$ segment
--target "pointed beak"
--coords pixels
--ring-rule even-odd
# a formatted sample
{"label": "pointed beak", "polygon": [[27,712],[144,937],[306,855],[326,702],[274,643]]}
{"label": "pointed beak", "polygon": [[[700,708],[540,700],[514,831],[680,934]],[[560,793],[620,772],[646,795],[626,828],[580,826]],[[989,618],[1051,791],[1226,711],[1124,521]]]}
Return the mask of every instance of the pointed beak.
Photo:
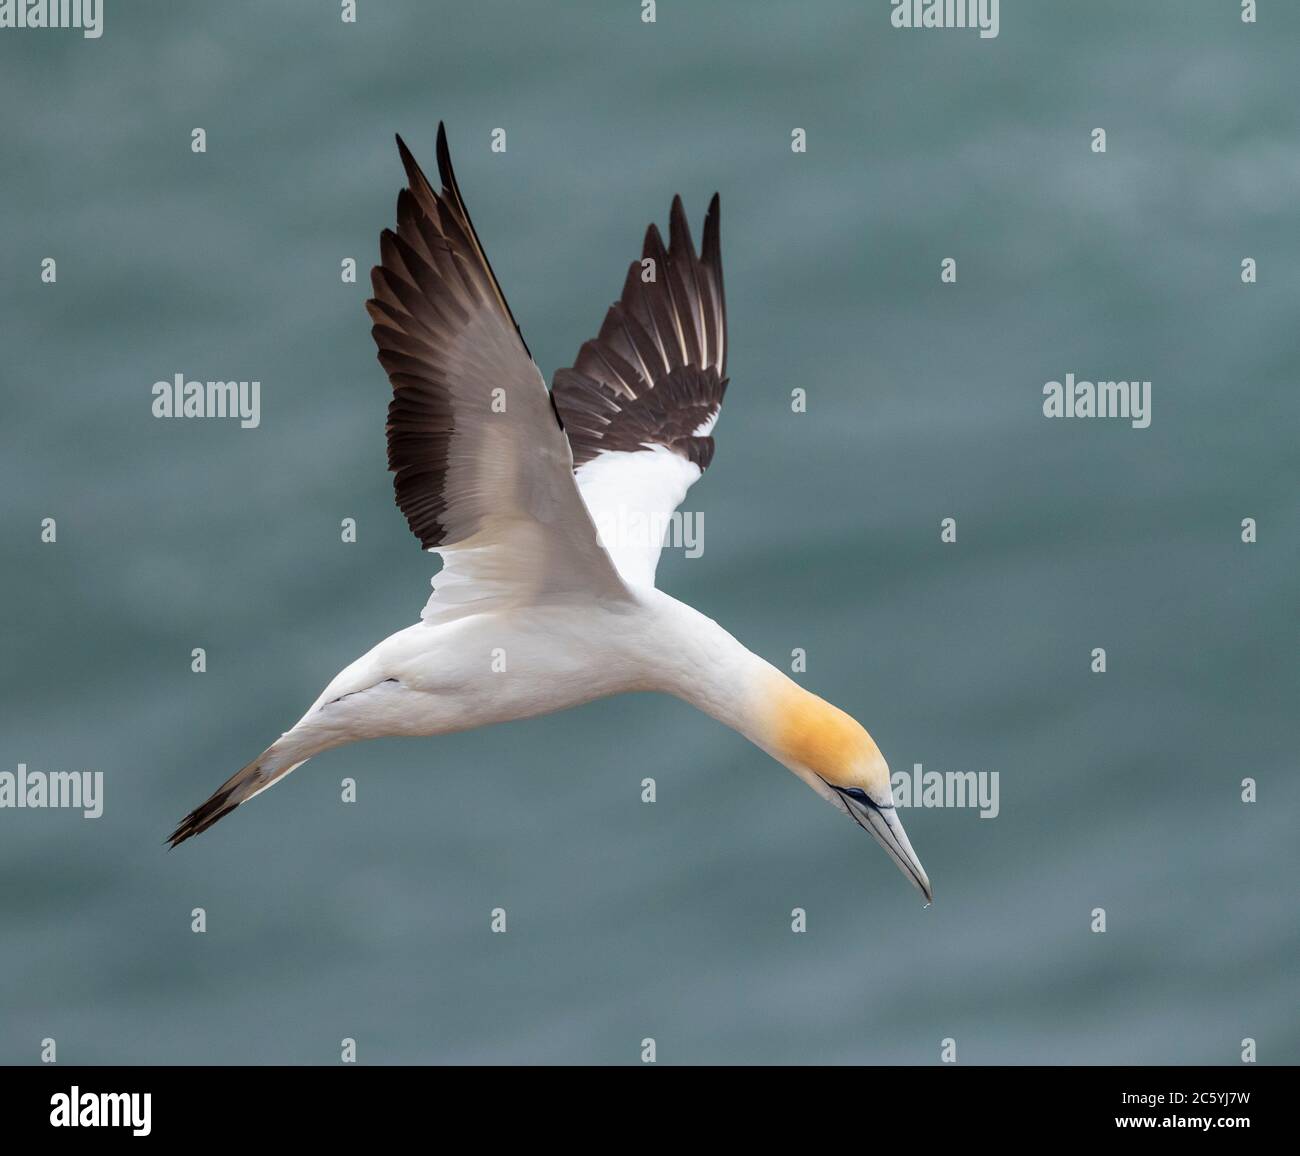
{"label": "pointed beak", "polygon": [[848,812],[862,828],[870,833],[923,895],[927,905],[933,902],[933,891],[928,877],[913,849],[892,802],[881,806],[860,790],[851,791],[836,788]]}

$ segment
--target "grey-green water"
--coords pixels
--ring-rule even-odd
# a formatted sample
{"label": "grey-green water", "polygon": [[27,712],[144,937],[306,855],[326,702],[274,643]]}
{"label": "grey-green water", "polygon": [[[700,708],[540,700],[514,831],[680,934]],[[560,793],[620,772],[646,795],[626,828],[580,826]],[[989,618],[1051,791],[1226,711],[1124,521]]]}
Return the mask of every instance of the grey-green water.
{"label": "grey-green water", "polygon": [[[634,3],[362,3],[355,27],[330,3],[107,3],[102,36],[0,29],[0,241],[4,649],[0,770],[102,770],[104,816],[0,809],[0,1061],[32,1063],[51,1036],[62,1062],[337,1062],[341,1038],[355,1038],[361,1062],[634,1062],[650,1036],[662,1062],[934,1062],[950,1036],[962,1062],[1239,1062],[1245,1037],[1266,1063],[1300,1060],[1295,648],[1296,484],[1300,7],[1262,0],[1259,25],[1242,25],[1235,2],[1002,3],[1000,35],[891,29],[886,2],[661,4],[653,26]],[[647,224],[681,191],[697,231],[709,194],[722,192],[732,377],[714,468],[687,501],[706,516],[703,557],[665,556],[659,579],[780,666],[806,648],[804,683],[864,720],[894,767],[1000,773],[1000,816],[930,808],[905,815],[938,897],[929,911],[872,842],[746,742],[675,701],[639,696],[473,734],[336,749],[174,854],[160,846],[174,821],[294,720],[338,667],[419,613],[432,569],[393,508],[382,443],[386,393],[361,302],[400,180],[395,129],[430,163],[436,120],[446,119],[466,199],[534,353],[548,378],[595,331]],[[150,386],[175,374],[262,381],[262,425],[153,419]],[[1152,380],[1151,427],[1043,418],[1041,386],[1066,375]],[[343,257],[363,267],[359,285],[340,283]],[[492,908],[508,910],[508,934],[489,932]],[[1242,258],[1259,261],[1258,284],[1241,284]],[[190,673],[192,648],[207,648],[208,673]],[[357,544],[340,543],[342,518],[358,520]]]}

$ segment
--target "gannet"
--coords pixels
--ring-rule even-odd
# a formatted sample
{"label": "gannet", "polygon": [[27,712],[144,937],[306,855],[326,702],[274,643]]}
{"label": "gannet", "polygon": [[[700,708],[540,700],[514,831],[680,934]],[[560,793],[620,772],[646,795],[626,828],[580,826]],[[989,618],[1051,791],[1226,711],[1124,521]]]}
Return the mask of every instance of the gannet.
{"label": "gannet", "polygon": [[704,218],[702,251],[697,256],[680,197],[672,200],[667,247],[654,223],[596,337],[582,345],[573,367],[558,370],[549,391],[499,286],[463,201],[440,123],[436,151],[441,190],[435,191],[399,135],[396,142],[408,183],[398,194],[396,231],[384,229],[367,308],[380,362],[392,384],[386,439],[397,504],[422,547],[443,558],[420,621],[381,642],[337,674],[298,722],[182,820],[167,841],[173,847],[204,830],[326,749],[381,736],[431,736],[541,715],[624,692],[655,691],[677,696],[744,736],[869,832],[930,903],[932,888],[898,817],[885,758],[864,726],[747,649],[716,622],[654,586],[662,539],[600,536],[596,529],[632,512],[662,528],[714,457],[713,429],[727,388],[727,329],[716,193]]}

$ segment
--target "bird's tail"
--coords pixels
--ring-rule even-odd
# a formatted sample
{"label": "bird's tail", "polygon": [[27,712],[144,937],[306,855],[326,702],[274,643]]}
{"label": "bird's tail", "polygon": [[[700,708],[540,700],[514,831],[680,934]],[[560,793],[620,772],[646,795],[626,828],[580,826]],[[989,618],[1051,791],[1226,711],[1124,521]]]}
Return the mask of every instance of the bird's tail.
{"label": "bird's tail", "polygon": [[291,762],[294,757],[304,753],[287,742],[290,736],[285,735],[255,759],[241,769],[224,783],[203,803],[194,809],[181,820],[166,842],[173,848],[191,837],[204,831],[242,804],[269,787],[304,763],[313,751]]}

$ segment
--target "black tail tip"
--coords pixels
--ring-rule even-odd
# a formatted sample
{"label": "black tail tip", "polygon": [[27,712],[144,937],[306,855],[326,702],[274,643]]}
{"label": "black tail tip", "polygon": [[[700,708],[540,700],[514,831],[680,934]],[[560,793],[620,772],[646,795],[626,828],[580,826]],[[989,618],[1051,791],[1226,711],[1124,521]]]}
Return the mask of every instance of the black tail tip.
{"label": "black tail tip", "polygon": [[230,801],[232,789],[219,792],[184,817],[165,841],[169,849],[173,849],[185,841],[206,830],[237,807],[242,800]]}

